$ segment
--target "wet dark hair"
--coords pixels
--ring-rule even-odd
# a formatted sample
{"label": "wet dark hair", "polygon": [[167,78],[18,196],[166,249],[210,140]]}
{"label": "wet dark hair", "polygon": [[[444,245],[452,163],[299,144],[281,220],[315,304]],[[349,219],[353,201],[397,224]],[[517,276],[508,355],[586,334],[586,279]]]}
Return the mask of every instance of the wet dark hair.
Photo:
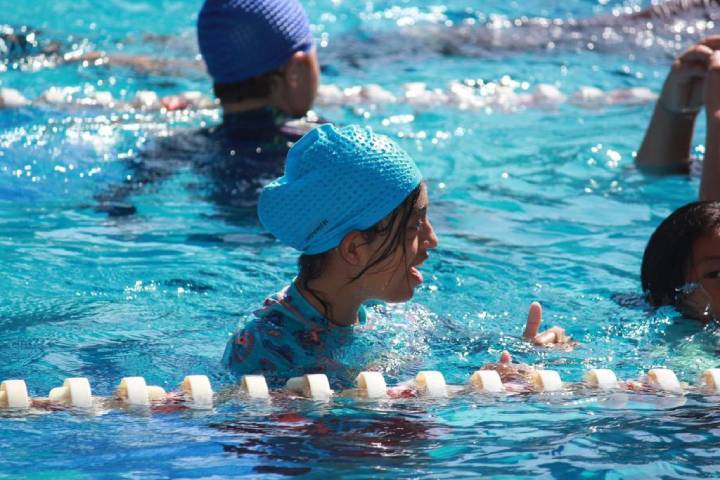
{"label": "wet dark hair", "polygon": [[648,242],[643,257],[641,271],[642,287],[650,304],[656,307],[667,305],[678,306],[679,299],[678,292],[687,282],[687,274],[693,253],[692,249],[695,241],[720,229],[720,202],[693,202],[677,209],[658,226]]}
{"label": "wet dark hair", "polygon": [[214,95],[223,103],[230,103],[242,101],[250,99],[264,99],[270,96],[272,88],[273,78],[280,75],[280,71],[276,70],[237,82],[223,84],[214,82],[213,87]]}
{"label": "wet dark hair", "polygon": [[[421,191],[421,185],[418,185],[405,199],[401,204],[382,220],[365,230],[361,231],[365,240],[369,243],[373,241],[379,236],[385,237],[369,263],[354,277],[347,283],[351,283],[357,280],[368,271],[393,255],[398,248],[402,249],[404,258],[406,251],[407,228],[402,228],[409,223]],[[328,251],[313,255],[302,254],[298,261],[299,270],[298,279],[303,289],[310,293],[323,306],[323,314],[327,317],[331,315],[331,305],[316,291],[309,287],[309,283],[322,275],[328,258]],[[390,235],[398,225],[394,235]]]}

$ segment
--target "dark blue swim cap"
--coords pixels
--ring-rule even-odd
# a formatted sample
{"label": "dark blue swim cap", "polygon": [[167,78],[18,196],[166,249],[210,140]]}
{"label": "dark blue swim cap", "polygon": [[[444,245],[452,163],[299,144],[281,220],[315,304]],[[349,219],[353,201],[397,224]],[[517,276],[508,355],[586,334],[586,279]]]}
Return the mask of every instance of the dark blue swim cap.
{"label": "dark blue swim cap", "polygon": [[306,13],[297,0],[206,0],[199,14],[197,26],[199,47],[209,73],[215,82],[223,84],[238,82],[273,70],[287,63],[295,52],[309,50],[313,45],[312,35]]}

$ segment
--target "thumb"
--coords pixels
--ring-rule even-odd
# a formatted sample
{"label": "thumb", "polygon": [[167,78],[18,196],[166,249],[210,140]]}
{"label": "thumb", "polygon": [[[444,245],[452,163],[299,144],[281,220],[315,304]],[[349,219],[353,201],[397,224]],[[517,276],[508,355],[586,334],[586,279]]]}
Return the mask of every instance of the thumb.
{"label": "thumb", "polygon": [[524,340],[532,340],[538,333],[542,319],[542,308],[540,302],[533,302],[530,306],[528,317],[525,329],[523,334]]}
{"label": "thumb", "polygon": [[500,363],[504,363],[508,364],[512,362],[512,358],[510,354],[507,350],[504,350],[501,354],[500,359]]}

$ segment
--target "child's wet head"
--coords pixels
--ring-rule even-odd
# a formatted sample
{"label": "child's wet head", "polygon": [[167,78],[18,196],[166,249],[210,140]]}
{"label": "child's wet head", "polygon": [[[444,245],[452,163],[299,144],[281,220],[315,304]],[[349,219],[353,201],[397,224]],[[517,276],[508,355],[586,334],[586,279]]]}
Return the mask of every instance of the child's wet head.
{"label": "child's wet head", "polygon": [[679,208],[663,221],[653,234],[646,247],[643,258],[641,275],[643,288],[652,306],[671,305],[679,307],[684,313],[695,318],[704,319],[712,318],[720,319],[720,202],[695,202]]}

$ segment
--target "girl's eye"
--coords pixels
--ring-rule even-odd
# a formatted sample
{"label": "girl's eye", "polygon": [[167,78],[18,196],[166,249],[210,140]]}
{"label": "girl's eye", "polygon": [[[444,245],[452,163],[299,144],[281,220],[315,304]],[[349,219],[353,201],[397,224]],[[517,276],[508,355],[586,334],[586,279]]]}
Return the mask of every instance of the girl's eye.
{"label": "girl's eye", "polygon": [[716,271],[711,271],[704,274],[704,278],[708,278],[715,279],[720,278],[720,270]]}
{"label": "girl's eye", "polygon": [[423,218],[419,218],[415,223],[411,223],[410,228],[411,230],[415,230],[418,231],[421,229],[423,220],[421,219]]}

